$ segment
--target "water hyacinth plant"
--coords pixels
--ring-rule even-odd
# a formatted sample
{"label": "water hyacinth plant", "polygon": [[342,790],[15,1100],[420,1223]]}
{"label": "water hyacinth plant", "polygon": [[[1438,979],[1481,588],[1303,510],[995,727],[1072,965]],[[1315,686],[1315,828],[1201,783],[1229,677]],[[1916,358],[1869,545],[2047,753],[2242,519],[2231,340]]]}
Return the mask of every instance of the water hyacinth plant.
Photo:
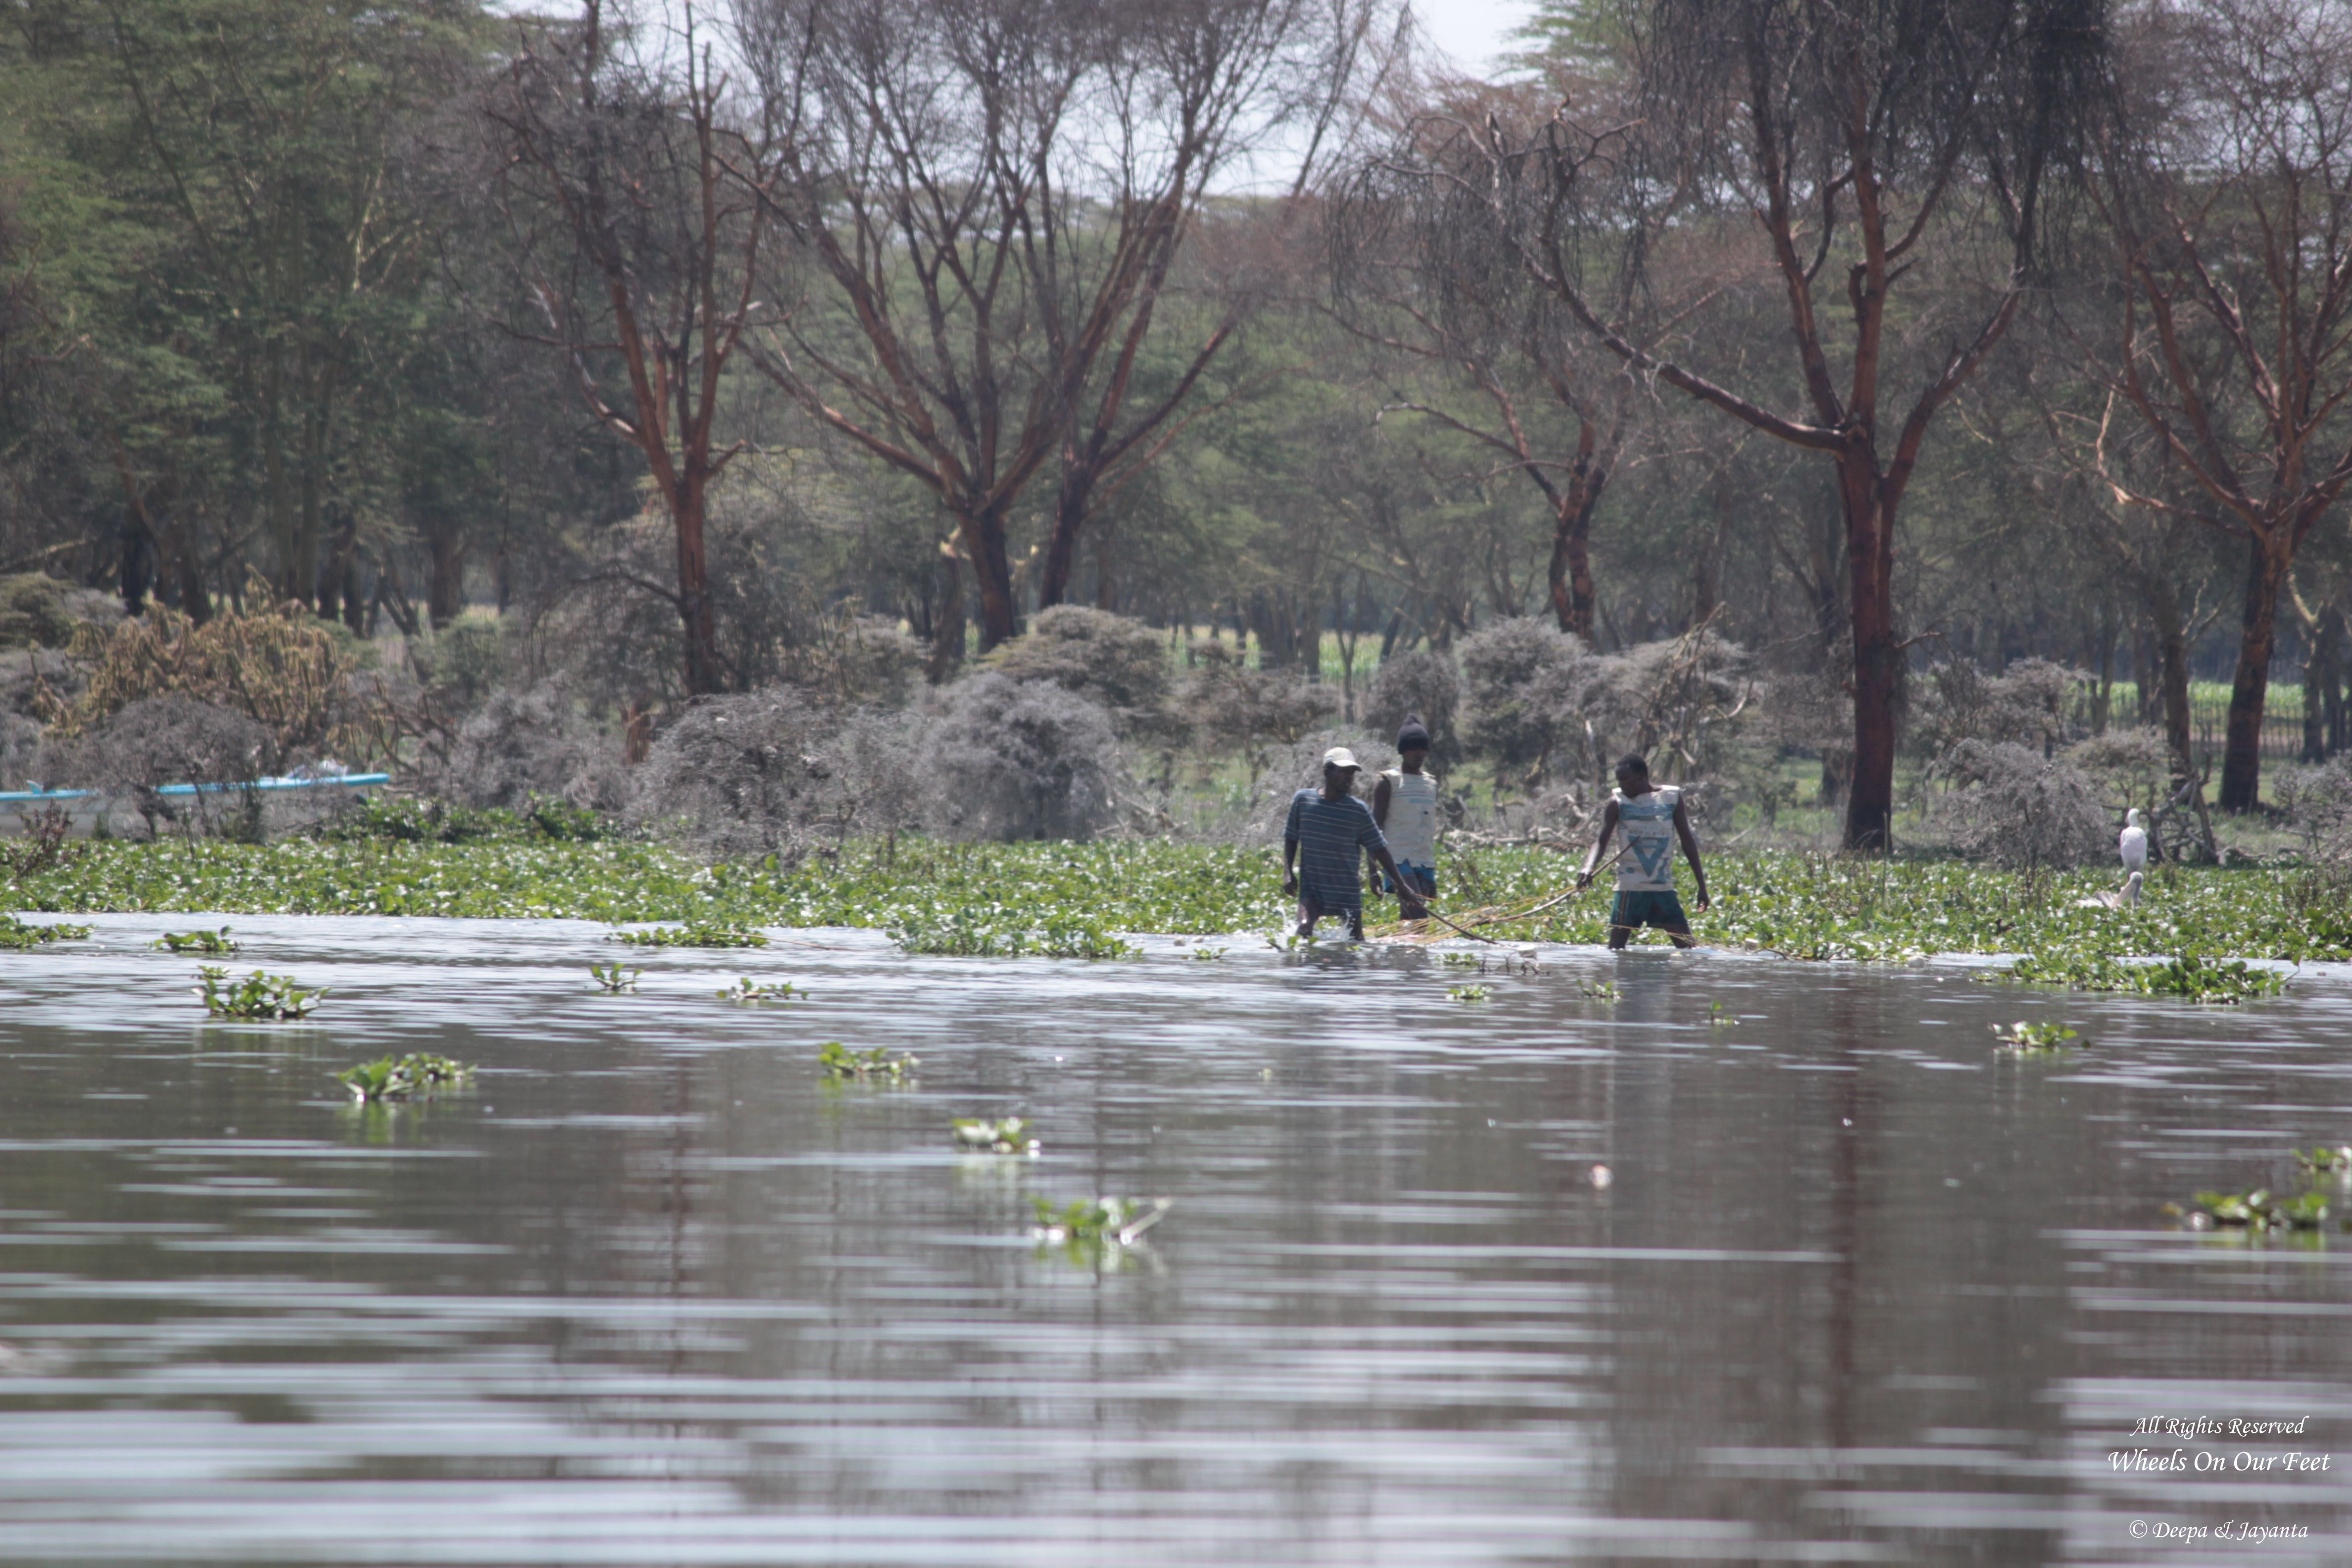
{"label": "water hyacinth plant", "polygon": [[90,927],[58,923],[44,925],[26,923],[14,914],[0,914],[0,950],[30,951],[50,942],[88,939],[90,934]]}
{"label": "water hyacinth plant", "polygon": [[[315,913],[654,921],[746,931],[767,926],[842,925],[905,931],[922,952],[989,951],[991,933],[1017,924],[1023,952],[1041,951],[1033,934],[1047,927],[1094,935],[1061,945],[1123,953],[1122,931],[1204,936],[1274,929],[1288,917],[1276,851],[1127,839],[1087,843],[942,844],[908,839],[856,841],[793,867],[706,865],[650,841],[520,835],[450,843],[426,837],[294,838],[257,845],[167,836],[156,842],[94,842],[85,855],[26,871],[14,885],[19,909],[59,911]],[[2309,896],[2307,871],[2169,867],[2135,907],[2081,909],[2082,896],[2113,889],[2108,872],[2032,873],[1957,863],[1766,851],[1710,858],[1711,909],[1695,928],[1702,943],[1768,951],[1792,958],[1891,962],[1930,953],[2025,953],[2045,963],[2156,958],[2184,953],[2285,961],[2352,957],[2352,911]],[[1463,854],[1464,886],[1494,905],[1534,904],[1564,885],[1557,854],[1513,846]],[[1480,932],[1504,941],[1597,943],[1606,936],[1606,901],[1585,899]],[[69,929],[11,926],[0,927],[0,947],[25,947],[79,933]],[[960,923],[979,929],[966,941],[935,931]]]}
{"label": "water hyacinth plant", "polygon": [[2019,1021],[2008,1026],[1992,1026],[1997,1049],[2017,1054],[2044,1054],[2056,1051],[2073,1044],[2078,1037],[2077,1030],[2058,1024]]}
{"label": "water hyacinth plant", "polygon": [[957,1118],[950,1123],[955,1146],[962,1152],[1035,1157],[1042,1152],[1039,1141],[1028,1136],[1029,1123],[1025,1119],[1015,1117],[998,1120],[981,1118]]}
{"label": "water hyacinth plant", "polygon": [[2201,1192],[2195,1195],[2196,1210],[2184,1212],[2177,1205],[2166,1205],[2166,1213],[2187,1219],[2192,1228],[2242,1228],[2255,1232],[2319,1229],[2327,1218],[2328,1207],[2324,1193],[2311,1192],[2292,1199],[2282,1199],[2264,1188],[2241,1194]]}
{"label": "water hyacinth plant", "polygon": [[1491,999],[1492,988],[1486,985],[1472,984],[1450,987],[1448,993],[1450,998],[1457,1002],[1470,1003],[1482,1002]]}
{"label": "water hyacinth plant", "polygon": [[642,970],[635,968],[625,968],[616,963],[591,965],[590,973],[602,992],[608,994],[635,994]]}
{"label": "water hyacinth plant", "polygon": [[1108,960],[1139,957],[1139,950],[1100,924],[1050,916],[1042,922],[992,906],[927,912],[908,911],[887,930],[891,940],[908,954],[993,957],[1039,957]]}
{"label": "water hyacinth plant", "polygon": [[240,944],[231,936],[231,928],[225,924],[216,931],[197,931],[183,933],[164,932],[150,944],[156,949],[176,952],[199,952],[210,954],[232,953],[239,950]]}
{"label": "water hyacinth plant", "polygon": [[204,965],[197,973],[199,983],[193,990],[212,1016],[241,1021],[284,1021],[302,1019],[314,1010],[330,988],[304,988],[289,977],[267,974],[257,969],[241,982],[230,983],[226,967]]}
{"label": "water hyacinth plant", "polygon": [[431,1093],[468,1080],[474,1069],[469,1066],[432,1053],[413,1053],[398,1058],[389,1056],[352,1067],[336,1076],[355,1100],[366,1102],[396,1101]]}
{"label": "water hyacinth plant", "polygon": [[748,977],[741,977],[731,986],[720,988],[714,994],[720,998],[741,1004],[761,1004],[805,999],[807,994],[797,989],[792,982],[757,983]]}
{"label": "water hyacinth plant", "polygon": [[2322,1174],[2352,1174],[2352,1145],[2290,1150],[2291,1155],[2305,1171],[2315,1176]]}
{"label": "water hyacinth plant", "polygon": [[919,1062],[912,1056],[892,1056],[886,1048],[877,1047],[863,1051],[853,1050],[835,1040],[820,1044],[817,1059],[821,1071],[832,1080],[882,1081],[896,1085],[911,1080]]}
{"label": "water hyacinth plant", "polygon": [[2204,1004],[2234,1004],[2247,999],[2281,994],[2287,985],[2285,976],[2242,960],[2223,960],[2192,952],[2147,963],[2125,963],[2105,954],[2070,953],[2027,957],[1999,976],[1989,977],[2032,984],[2174,997]]}
{"label": "water hyacinth plant", "polygon": [[1047,1199],[1032,1195],[1037,1221],[1032,1236],[1045,1245],[1060,1245],[1072,1242],[1095,1243],[1120,1247],[1130,1247],[1165,1216],[1172,1206],[1173,1199],[1108,1196],[1071,1201],[1058,1207]]}
{"label": "water hyacinth plant", "polygon": [[769,937],[756,929],[712,921],[698,921],[680,926],[667,926],[635,931],[617,931],[611,933],[608,940],[636,946],[726,949],[763,948],[769,945]]}

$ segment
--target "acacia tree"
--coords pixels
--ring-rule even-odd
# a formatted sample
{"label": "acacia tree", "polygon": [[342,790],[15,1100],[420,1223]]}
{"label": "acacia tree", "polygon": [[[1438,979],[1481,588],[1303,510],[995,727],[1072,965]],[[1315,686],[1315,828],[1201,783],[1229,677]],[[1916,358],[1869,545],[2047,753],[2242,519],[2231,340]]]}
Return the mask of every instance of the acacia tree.
{"label": "acacia tree", "polygon": [[[1483,92],[1409,123],[1393,148],[1363,164],[1339,205],[1332,249],[1341,317],[1357,335],[1439,372],[1471,401],[1442,401],[1391,384],[1387,410],[1416,414],[1465,438],[1506,473],[1517,472],[1540,494],[1553,524],[1546,580],[1549,601],[1559,628],[1595,642],[1596,590],[1589,548],[1592,517],[1627,441],[1636,384],[1619,362],[1597,346],[1548,290],[1533,284],[1493,231],[1486,178],[1491,151],[1507,141],[1524,142],[1528,123],[1541,123],[1546,110],[1528,111],[1530,90]],[[1643,239],[1672,209],[1671,202],[1652,202],[1646,210],[1621,211],[1616,232]],[[1611,318],[1622,321],[1631,315],[1630,268],[1618,267]],[[1561,81],[1546,83],[1556,103]]]}
{"label": "acacia tree", "polygon": [[1018,630],[1009,533],[1025,492],[1050,462],[1062,469],[1041,600],[1064,594],[1078,531],[1103,498],[1159,456],[1204,372],[1240,323],[1236,309],[1215,312],[1171,384],[1139,396],[1137,367],[1206,196],[1247,155],[1297,132],[1313,149],[1335,110],[1373,13],[1366,0],[737,0],[740,47],[756,79],[776,165],[760,188],[826,290],[812,300],[781,279],[777,294],[797,305],[758,345],[757,365],[814,420],[927,487],[950,520],[977,580],[984,647]]}
{"label": "acacia tree", "polygon": [[[192,616],[205,615],[194,520],[204,508],[257,513],[257,527],[222,520],[236,551],[256,531],[267,542],[277,592],[333,616],[342,595],[344,557],[328,537],[362,487],[348,456],[351,428],[373,412],[374,373],[413,323],[425,278],[422,216],[402,199],[395,168],[404,130],[478,36],[470,0],[400,0],[350,11],[287,0],[94,0],[44,9],[48,50],[89,47],[88,102],[64,116],[83,155],[99,161],[108,195],[148,231],[124,249],[137,262],[91,289],[84,302],[103,306],[89,340],[102,393],[102,441],[142,550],[162,557]],[[225,499],[199,473],[209,444]]]}
{"label": "acacia tree", "polygon": [[2352,479],[2352,6],[2340,0],[2188,0],[2136,13],[2124,56],[2119,121],[2105,145],[2101,202],[2115,244],[2117,331],[2092,359],[2154,435],[2188,484],[2169,495],[2116,481],[2119,499],[2201,523],[2243,543],[2247,562],[2219,801],[2223,810],[2248,811],[2258,802],[2263,722],[2279,610],[2297,553]]}
{"label": "acacia tree", "polygon": [[[727,117],[727,84],[688,10],[677,36],[647,58],[630,29],[609,26],[602,0],[589,0],[576,26],[527,28],[488,113],[503,142],[502,195],[525,287],[545,328],[541,339],[563,352],[593,416],[642,454],[675,540],[675,587],[641,584],[672,602],[681,624],[687,693],[716,693],[727,686],[709,589],[704,527],[710,488],[743,443],[721,447],[716,426],[725,370],[759,309],[753,291],[770,218],[758,192],[767,151]],[[616,360],[625,389],[606,386]]]}
{"label": "acacia tree", "polygon": [[[1879,849],[1889,844],[1898,701],[1905,660],[1894,595],[1895,521],[1932,419],[2009,330],[2028,280],[2043,177],[2085,67],[2100,49],[2100,0],[1623,0],[1638,122],[1593,125],[1567,107],[1525,142],[1491,121],[1482,141],[1485,197],[1517,262],[1598,341],[1629,366],[1771,437],[1821,455],[1835,471],[1845,536],[1855,756],[1843,835],[1848,847]],[[1676,353],[1591,295],[1580,272],[1591,184],[1612,180],[1715,200],[1754,223],[1788,312],[1796,396],[1746,364],[1712,371],[1703,338]],[[1906,399],[1886,385],[1907,342],[1935,335],[1920,386]],[[1985,258],[1966,219],[1989,219],[2005,242]],[[1825,272],[1843,282],[1842,321],[1822,299]],[[1893,315],[1894,290],[1909,279],[1932,279]],[[1935,309],[1958,297],[1974,304],[1964,319],[1938,320]]]}

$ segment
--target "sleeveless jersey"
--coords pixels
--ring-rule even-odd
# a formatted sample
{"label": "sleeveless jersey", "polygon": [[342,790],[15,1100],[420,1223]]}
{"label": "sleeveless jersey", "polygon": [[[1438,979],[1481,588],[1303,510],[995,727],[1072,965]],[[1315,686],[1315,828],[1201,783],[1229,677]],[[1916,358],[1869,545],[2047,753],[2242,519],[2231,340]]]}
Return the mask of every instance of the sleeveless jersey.
{"label": "sleeveless jersey", "polygon": [[1627,846],[1617,862],[1618,888],[1627,891],[1673,891],[1675,886],[1672,861],[1678,847],[1673,818],[1679,798],[1678,787],[1660,785],[1643,795],[1627,798],[1621,791],[1612,791],[1612,798],[1619,811],[1620,829]]}
{"label": "sleeveless jersey", "polygon": [[1391,789],[1386,820],[1381,828],[1395,860],[1433,869],[1438,795],[1435,781],[1426,773],[1409,773],[1393,767],[1382,773]]}

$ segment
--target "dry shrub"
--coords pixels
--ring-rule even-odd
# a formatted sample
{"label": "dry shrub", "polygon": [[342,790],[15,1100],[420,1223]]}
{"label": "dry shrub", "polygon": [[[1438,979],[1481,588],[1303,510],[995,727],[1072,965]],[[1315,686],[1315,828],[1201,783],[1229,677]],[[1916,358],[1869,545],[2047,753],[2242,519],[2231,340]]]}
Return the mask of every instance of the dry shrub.
{"label": "dry shrub", "polygon": [[1946,759],[1943,771],[1960,786],[1944,797],[1939,810],[1957,847],[1969,856],[2012,867],[2073,867],[2114,852],[2115,827],[2092,783],[2079,769],[2063,760],[2046,761],[2036,752],[2011,742],[1989,742],[1963,740]]}
{"label": "dry shrub", "polygon": [[2077,742],[2065,751],[2064,759],[2090,777],[2113,809],[2119,810],[2135,805],[2152,811],[2164,795],[2175,763],[2164,733],[2152,728],[2118,727]]}
{"label": "dry shrub", "polygon": [[1262,754],[1267,747],[1292,746],[1322,727],[1339,708],[1340,695],[1327,685],[1306,681],[1293,673],[1250,668],[1241,664],[1223,643],[1197,642],[1192,646],[1199,663],[1183,691],[1194,735],[1204,749],[1220,753],[1244,752]]}
{"label": "dry shrub", "polygon": [[905,705],[923,670],[928,652],[893,617],[855,614],[843,609],[821,616],[811,639],[779,655],[778,667],[783,680],[844,703],[894,708]]}
{"label": "dry shrub", "polygon": [[257,833],[260,800],[257,792],[237,789],[164,797],[161,786],[205,783],[247,784],[277,772],[280,759],[277,740],[267,727],[244,714],[176,694],[142,698],[90,724],[78,735],[54,741],[40,762],[49,784],[129,794],[152,833],[159,822],[177,823],[193,834],[226,829],[247,838]]}
{"label": "dry shrub", "polygon": [[1465,703],[1463,737],[1473,751],[1492,760],[1499,769],[1526,768],[1539,775],[1555,749],[1569,740],[1582,747],[1580,717],[1599,662],[1578,638],[1535,616],[1502,620],[1464,640],[1459,652]]}
{"label": "dry shrub", "polygon": [[656,827],[698,854],[717,859],[754,859],[772,854],[786,866],[847,837],[892,831],[913,825],[917,815],[917,721],[909,714],[870,710],[846,713],[814,693],[782,687],[747,695],[699,699],[663,729],[635,776],[629,815],[633,822]]}
{"label": "dry shrub", "polygon": [[548,683],[526,690],[495,689],[475,714],[460,724],[446,753],[430,757],[418,768],[418,783],[427,794],[472,808],[523,808],[535,798],[559,797],[572,805],[609,812],[622,807],[627,788],[616,743],[599,735],[559,684]]}
{"label": "dry shrub", "polygon": [[88,622],[111,622],[121,618],[121,605],[109,595],[37,573],[0,576],[0,647],[62,647],[68,646],[78,627]]}
{"label": "dry shrub", "polygon": [[939,717],[928,733],[926,772],[942,793],[929,814],[939,830],[950,837],[1007,840],[1086,838],[1115,821],[1127,775],[1112,715],[1098,703],[1051,683],[1019,681],[991,670],[967,678],[942,693]]}
{"label": "dry shrub", "polygon": [[2273,797],[2285,815],[2288,826],[2302,840],[2306,857],[2324,865],[2339,866],[2352,859],[2352,755],[2337,757],[2316,768],[2280,767],[2273,781]]}
{"label": "dry shrub", "polygon": [[2047,751],[2064,744],[2074,732],[2069,720],[2076,692],[2091,679],[2087,673],[2038,658],[2015,661],[1999,677],[1989,677],[1970,664],[1955,661],[1937,668],[1916,715],[1918,735],[1932,755],[1945,754],[1964,741],[2014,744]]}
{"label": "dry shrub", "polygon": [[1640,645],[1591,662],[1589,677],[1581,684],[1581,719],[1591,725],[1593,763],[1602,778],[1618,752],[1627,750],[1645,755],[1657,777],[1686,779],[1717,767],[1752,694],[1745,650],[1702,625],[1683,637]]}
{"label": "dry shrub", "polygon": [[31,720],[14,712],[0,711],[0,789],[16,790],[28,787],[28,780],[34,775],[42,743],[41,728]]}
{"label": "dry shrub", "polygon": [[1171,678],[1166,637],[1139,620],[1085,606],[1059,605],[1037,612],[1024,635],[999,648],[987,659],[990,668],[1021,681],[1048,681],[1105,707],[1124,733],[1154,731],[1164,726]]}
{"label": "dry shrub", "polygon": [[1365,729],[1392,740],[1407,716],[1418,715],[1432,734],[1432,761],[1443,770],[1457,766],[1463,757],[1463,744],[1455,730],[1463,683],[1450,655],[1432,650],[1398,655],[1383,662],[1370,682],[1360,710]]}
{"label": "dry shrub", "polygon": [[71,703],[55,702],[46,716],[60,738],[70,738],[143,699],[173,695],[241,714],[267,729],[278,751],[289,759],[330,751],[352,760],[371,756],[379,751],[378,731],[359,710],[350,685],[358,662],[341,639],[341,631],[291,601],[245,615],[225,614],[202,626],[167,606],[152,605],[143,617],[110,627],[84,625],[75,632],[70,651],[89,670],[86,688]]}

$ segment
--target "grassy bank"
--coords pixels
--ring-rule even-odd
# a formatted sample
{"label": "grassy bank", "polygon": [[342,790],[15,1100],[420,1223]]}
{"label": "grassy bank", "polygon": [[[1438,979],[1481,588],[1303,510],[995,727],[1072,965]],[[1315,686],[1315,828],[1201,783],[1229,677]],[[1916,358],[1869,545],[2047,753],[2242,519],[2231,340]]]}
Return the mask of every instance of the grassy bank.
{"label": "grassy bank", "polygon": [[[1273,852],[1150,843],[852,846],[835,861],[782,873],[761,868],[704,867],[643,842],[536,841],[463,843],[100,844],[19,879],[7,900],[23,913],[153,911],[698,921],[733,925],[855,925],[919,932],[945,927],[1208,934],[1278,929],[1286,910]],[[1704,940],[1813,959],[1899,960],[1922,953],[2013,952],[2126,957],[2187,952],[2294,960],[2352,957],[2352,880],[2304,869],[2159,871],[2137,910],[2082,909],[2075,900],[2115,885],[2107,872],[2028,876],[1936,860],[1878,862],[1767,852],[1718,858],[1711,866],[1715,909],[1696,921]],[[1538,850],[1491,850],[1447,861],[1445,910],[1528,901],[1566,886],[1571,868],[1560,856]],[[1598,889],[1532,921],[1492,929],[1496,936],[1582,942],[1601,941],[1607,893]]]}

